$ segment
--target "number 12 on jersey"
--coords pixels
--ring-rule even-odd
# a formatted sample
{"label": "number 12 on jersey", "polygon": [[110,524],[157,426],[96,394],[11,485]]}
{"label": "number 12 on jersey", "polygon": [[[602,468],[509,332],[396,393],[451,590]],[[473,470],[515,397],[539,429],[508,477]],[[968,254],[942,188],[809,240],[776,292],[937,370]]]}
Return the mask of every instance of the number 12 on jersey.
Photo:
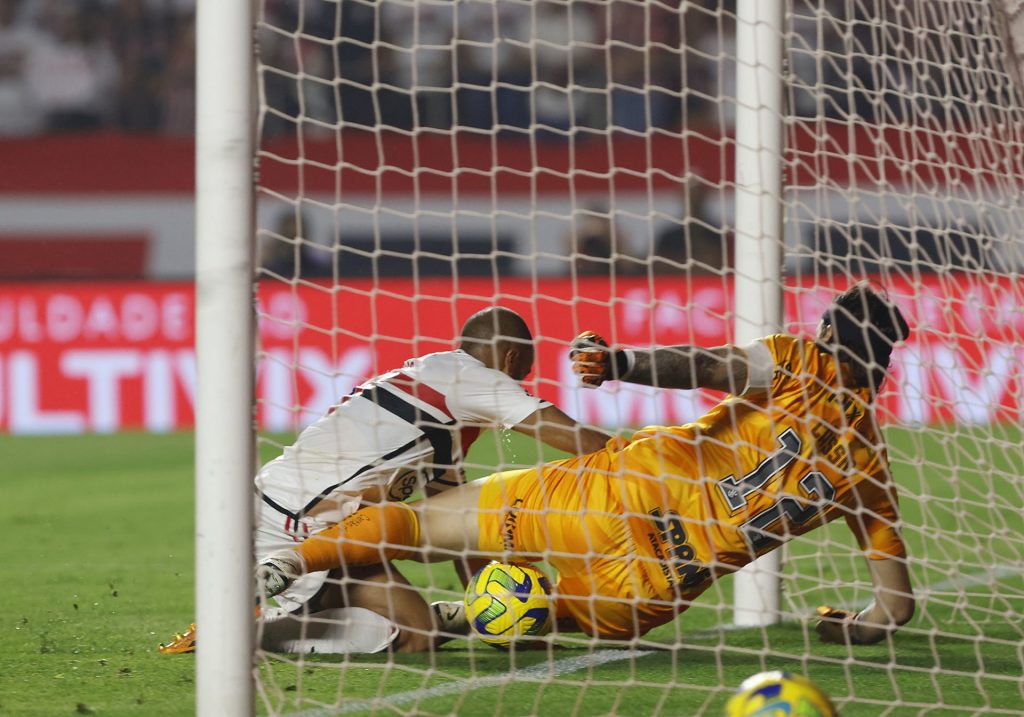
{"label": "number 12 on jersey", "polygon": [[[759,554],[766,551],[782,541],[776,536],[779,521],[785,520],[788,525],[803,525],[824,510],[826,504],[833,500],[837,490],[824,474],[818,471],[811,471],[799,480],[799,487],[807,499],[816,499],[815,502],[806,502],[794,495],[785,495],[769,507],[750,517],[740,528],[754,553]],[[760,490],[790,465],[799,454],[802,443],[795,431],[788,429],[778,437],[780,447],[740,480],[731,475],[719,481],[718,485],[728,505],[734,512],[747,505],[747,496]]]}

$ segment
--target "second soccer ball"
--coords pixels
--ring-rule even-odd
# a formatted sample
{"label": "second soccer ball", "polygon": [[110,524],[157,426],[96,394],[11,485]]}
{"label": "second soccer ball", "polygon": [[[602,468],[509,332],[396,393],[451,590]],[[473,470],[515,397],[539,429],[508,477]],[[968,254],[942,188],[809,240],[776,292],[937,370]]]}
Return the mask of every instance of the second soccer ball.
{"label": "second soccer ball", "polygon": [[553,618],[550,596],[550,585],[546,576],[533,566],[491,562],[476,573],[468,584],[465,599],[466,615],[473,633],[485,642],[499,648],[508,648],[516,638],[532,638],[542,636],[550,630]]}
{"label": "second soccer ball", "polygon": [[726,706],[725,717],[767,717],[777,715],[787,715],[793,717],[836,717],[836,712],[830,700],[825,693],[806,677],[781,671],[771,671],[757,674],[746,679],[740,686],[738,693],[730,699]]}

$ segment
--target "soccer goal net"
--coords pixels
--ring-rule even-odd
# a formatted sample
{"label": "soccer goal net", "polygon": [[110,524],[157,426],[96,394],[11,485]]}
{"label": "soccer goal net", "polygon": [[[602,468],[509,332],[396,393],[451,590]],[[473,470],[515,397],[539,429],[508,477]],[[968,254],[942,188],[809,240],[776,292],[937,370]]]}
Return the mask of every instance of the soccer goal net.
{"label": "soccer goal net", "polygon": [[[1023,246],[1024,131],[1017,3],[982,0],[706,0],[307,0],[295,3],[262,1],[257,9],[257,417],[261,463],[287,452],[298,434],[364,381],[430,352],[449,350],[468,316],[494,304],[518,311],[532,330],[537,356],[525,388],[583,423],[629,436],[641,426],[682,426],[711,410],[723,394],[643,387],[619,381],[582,391],[568,359],[569,343],[582,330],[594,330],[616,346],[719,345],[782,331],[810,339],[831,298],[862,279],[884,288],[912,326],[912,338],[897,347],[878,407],[899,499],[901,531],[917,604],[912,622],[878,645],[821,644],[815,630],[817,605],[862,610],[873,598],[868,565],[843,519],[787,542],[751,581],[725,574],[676,617],[632,640],[609,642],[558,627],[531,645],[500,652],[478,639],[458,638],[419,654],[303,654],[300,643],[329,619],[305,606],[296,651],[256,650],[257,709],[279,715],[426,714],[719,715],[728,696],[746,676],[775,668],[807,675],[828,693],[844,715],[1011,715],[1020,711],[1024,601]],[[535,437],[509,430],[483,431],[464,458],[468,479],[565,456],[547,447],[544,427]],[[393,564],[427,601],[461,601],[464,589],[452,562]],[[360,436],[334,435],[318,471],[336,470],[341,484],[354,461],[374,462]],[[646,609],[635,594],[621,593],[625,619]],[[292,507],[288,530],[300,541],[305,514]],[[671,546],[672,522],[664,517],[652,540]],[[663,569],[677,576],[687,556],[668,552]],[[536,562],[556,582],[557,554]],[[454,427],[467,446],[466,423]],[[698,483],[723,476],[687,475]]]}

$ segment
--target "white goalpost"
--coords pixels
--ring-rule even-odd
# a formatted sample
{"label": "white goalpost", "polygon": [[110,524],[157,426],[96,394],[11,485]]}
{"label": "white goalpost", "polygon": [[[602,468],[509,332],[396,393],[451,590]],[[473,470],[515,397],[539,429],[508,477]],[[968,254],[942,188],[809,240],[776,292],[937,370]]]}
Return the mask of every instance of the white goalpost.
{"label": "white goalpost", "polygon": [[[740,346],[783,329],[781,287],[783,234],[782,219],[783,195],[783,38],[784,4],[781,0],[741,0],[737,4],[736,31],[736,179],[735,202],[735,340]],[[780,618],[781,551],[775,551],[750,564],[735,576],[735,624],[741,626],[772,624]]]}
{"label": "white goalpost", "polygon": [[254,314],[253,309],[253,78],[252,13],[250,0],[203,0],[197,7],[196,256],[196,350],[197,370],[195,464],[196,526],[196,620],[204,632],[196,654],[196,714],[204,716],[252,715],[254,705],[252,655],[254,648],[252,538],[252,473],[254,465],[253,407]]}
{"label": "white goalpost", "polygon": [[[726,699],[745,676],[774,668],[809,675],[850,715],[1018,715],[1024,607],[1024,429],[1024,138],[1018,4],[986,0],[442,0],[203,0],[198,3],[196,533],[198,715],[471,714],[720,714]],[[322,655],[263,650],[253,623],[253,502],[254,455],[272,459],[366,380],[425,353],[449,350],[465,318],[494,304],[520,312],[534,335],[537,359],[524,386],[582,423],[622,432],[694,422],[723,398],[714,392],[664,390],[615,382],[584,392],[571,371],[567,350],[575,334],[592,329],[617,346],[745,344],[778,331],[809,338],[833,296],[861,280],[883,287],[911,322],[912,337],[896,349],[878,408],[900,501],[900,524],[918,605],[915,619],[877,646],[819,644],[814,625],[817,605],[862,610],[873,594],[863,556],[843,519],[799,537],[714,584],[670,621],[625,644],[556,631],[533,650],[496,651],[479,640],[455,640],[419,655]],[[542,442],[496,431],[482,433],[464,461],[470,478],[545,461]],[[459,600],[464,590],[450,565],[399,563],[400,570],[426,600]],[[286,507],[287,529],[300,541],[307,512]],[[328,618],[299,612],[300,642]],[[673,525],[659,513],[651,544],[672,538]],[[338,466],[350,436],[336,436]]]}

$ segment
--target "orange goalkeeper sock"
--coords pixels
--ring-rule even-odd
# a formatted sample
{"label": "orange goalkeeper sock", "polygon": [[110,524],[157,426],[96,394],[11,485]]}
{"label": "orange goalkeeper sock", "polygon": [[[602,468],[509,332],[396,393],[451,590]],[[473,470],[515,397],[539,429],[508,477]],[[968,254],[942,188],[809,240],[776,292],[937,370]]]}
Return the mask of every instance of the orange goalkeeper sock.
{"label": "orange goalkeeper sock", "polygon": [[406,559],[414,556],[419,545],[420,532],[418,515],[405,503],[392,502],[363,508],[346,518],[342,522],[309,537],[295,550],[302,556],[307,573],[335,568],[342,565],[359,566],[379,564],[395,559]]}

